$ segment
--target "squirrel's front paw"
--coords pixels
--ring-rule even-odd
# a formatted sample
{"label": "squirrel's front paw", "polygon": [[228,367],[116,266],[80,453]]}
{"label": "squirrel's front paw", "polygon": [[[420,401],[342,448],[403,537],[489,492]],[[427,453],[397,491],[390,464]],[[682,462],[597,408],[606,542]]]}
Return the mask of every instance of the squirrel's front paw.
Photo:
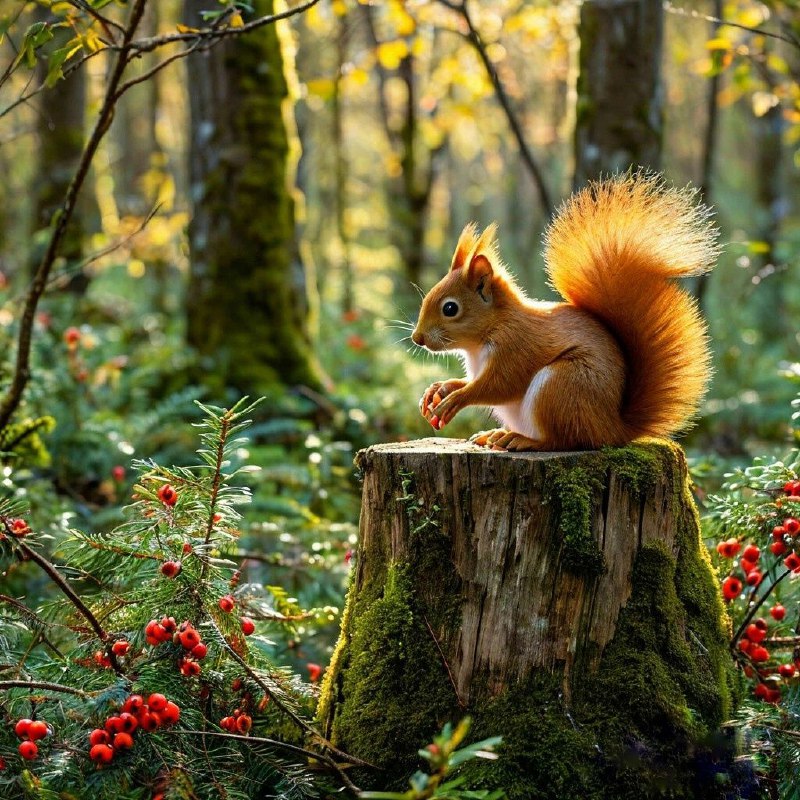
{"label": "squirrel's front paw", "polygon": [[[422,397],[419,404],[420,412],[424,418],[428,420],[435,430],[441,429],[450,419],[444,420],[438,409],[440,405],[452,392],[456,391],[466,385],[465,381],[457,379],[435,382],[428,387]],[[453,411],[449,419],[457,412]]]}

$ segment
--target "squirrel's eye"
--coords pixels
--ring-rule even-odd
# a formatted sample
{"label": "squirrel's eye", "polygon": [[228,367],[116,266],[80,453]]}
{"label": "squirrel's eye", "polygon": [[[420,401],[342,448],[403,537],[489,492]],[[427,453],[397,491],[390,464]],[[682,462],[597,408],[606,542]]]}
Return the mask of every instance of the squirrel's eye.
{"label": "squirrel's eye", "polygon": [[457,315],[459,311],[459,305],[454,301],[448,301],[443,304],[442,311],[443,315],[447,317],[453,317]]}

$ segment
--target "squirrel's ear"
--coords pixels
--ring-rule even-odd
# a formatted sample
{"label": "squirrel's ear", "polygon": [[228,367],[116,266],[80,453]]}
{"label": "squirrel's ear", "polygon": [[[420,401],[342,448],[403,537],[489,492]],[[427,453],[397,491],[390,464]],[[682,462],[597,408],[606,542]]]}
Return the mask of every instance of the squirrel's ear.
{"label": "squirrel's ear", "polygon": [[494,273],[493,267],[489,258],[482,253],[478,253],[472,257],[466,272],[465,278],[468,286],[472,291],[476,291],[485,302],[489,302],[491,298],[491,284]]}
{"label": "squirrel's ear", "polygon": [[467,261],[468,257],[475,247],[477,241],[476,228],[475,223],[468,223],[464,228],[459,238],[451,264],[450,271],[456,270],[462,268]]}

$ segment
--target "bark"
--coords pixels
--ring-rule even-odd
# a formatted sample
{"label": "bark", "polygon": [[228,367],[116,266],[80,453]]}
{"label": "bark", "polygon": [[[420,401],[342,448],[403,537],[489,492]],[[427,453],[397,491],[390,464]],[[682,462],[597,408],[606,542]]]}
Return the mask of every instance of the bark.
{"label": "bark", "polygon": [[[191,115],[190,180],[194,208],[189,230],[191,266],[188,294],[188,342],[200,353],[204,382],[217,392],[227,385],[245,393],[270,394],[282,387],[300,385],[316,388],[321,384],[309,342],[306,273],[295,251],[292,146],[283,112],[289,100],[279,36],[274,25],[221,44],[188,60]],[[184,17],[188,25],[198,24],[200,11],[209,7],[205,0],[186,0]],[[255,16],[272,13],[272,0],[253,2]]]}
{"label": "bark", "polygon": [[382,445],[360,452],[357,461],[364,478],[359,546],[340,639],[322,689],[319,716],[325,731],[339,747],[383,768],[399,787],[416,765],[415,754],[444,721],[473,716],[476,736],[503,735],[505,744],[498,767],[467,767],[472,785],[505,789],[510,798],[658,797],[666,779],[680,798],[702,788],[716,796],[697,776],[696,766],[707,754],[714,733],[730,712],[728,623],[699,530],[682,451],[672,443],[658,442],[590,453],[498,454],[452,440],[425,440],[401,445]]}
{"label": "bark", "polygon": [[[37,118],[38,154],[33,194],[33,242],[29,262],[33,270],[43,255],[47,231],[50,227],[55,213],[62,207],[67,190],[83,150],[85,134],[84,112],[86,104],[86,89],[85,70],[78,70],[40,96]],[[88,285],[88,278],[78,266],[83,256],[83,244],[84,228],[81,214],[72,219],[65,233],[59,253],[64,260],[63,271],[66,275],[62,287],[77,293],[83,293]],[[62,46],[73,34],[59,31],[55,47]],[[36,11],[40,20],[50,20],[50,13],[43,8]],[[40,80],[46,75],[46,62],[41,62],[37,71]],[[86,203],[82,201],[83,210],[87,212]]]}
{"label": "bark", "polygon": [[657,0],[597,0],[581,4],[579,28],[580,49],[575,147],[575,164],[574,187],[578,188],[601,175],[639,166],[660,169],[663,126],[663,96],[661,80],[661,66],[664,26],[663,4]]}

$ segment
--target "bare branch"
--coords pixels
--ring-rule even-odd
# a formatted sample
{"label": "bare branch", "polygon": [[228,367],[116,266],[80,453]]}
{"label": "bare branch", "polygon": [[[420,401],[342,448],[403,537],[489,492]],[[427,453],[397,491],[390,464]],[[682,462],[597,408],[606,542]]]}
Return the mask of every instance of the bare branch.
{"label": "bare branch", "polygon": [[111,42],[115,42],[114,36],[111,28],[114,28],[124,36],[125,32],[125,28],[115,21],[101,14],[88,3],[84,0],[69,0],[70,5],[88,14],[94,19],[99,22],[104,29]]}
{"label": "bare branch", "polygon": [[19,680],[8,680],[6,681],[0,681],[0,690],[4,690],[16,688],[33,689],[71,694],[85,698],[91,696],[82,690],[73,687],[47,682]]}
{"label": "bare branch", "polygon": [[549,218],[554,217],[554,206],[541,169],[526,139],[520,122],[494,65],[489,57],[469,11],[466,0],[458,4],[452,0],[438,0],[442,5],[459,14],[467,25],[468,33],[467,38],[478,54],[493,84],[497,98],[505,114],[510,127],[518,145],[522,159],[536,186],[542,206]]}

